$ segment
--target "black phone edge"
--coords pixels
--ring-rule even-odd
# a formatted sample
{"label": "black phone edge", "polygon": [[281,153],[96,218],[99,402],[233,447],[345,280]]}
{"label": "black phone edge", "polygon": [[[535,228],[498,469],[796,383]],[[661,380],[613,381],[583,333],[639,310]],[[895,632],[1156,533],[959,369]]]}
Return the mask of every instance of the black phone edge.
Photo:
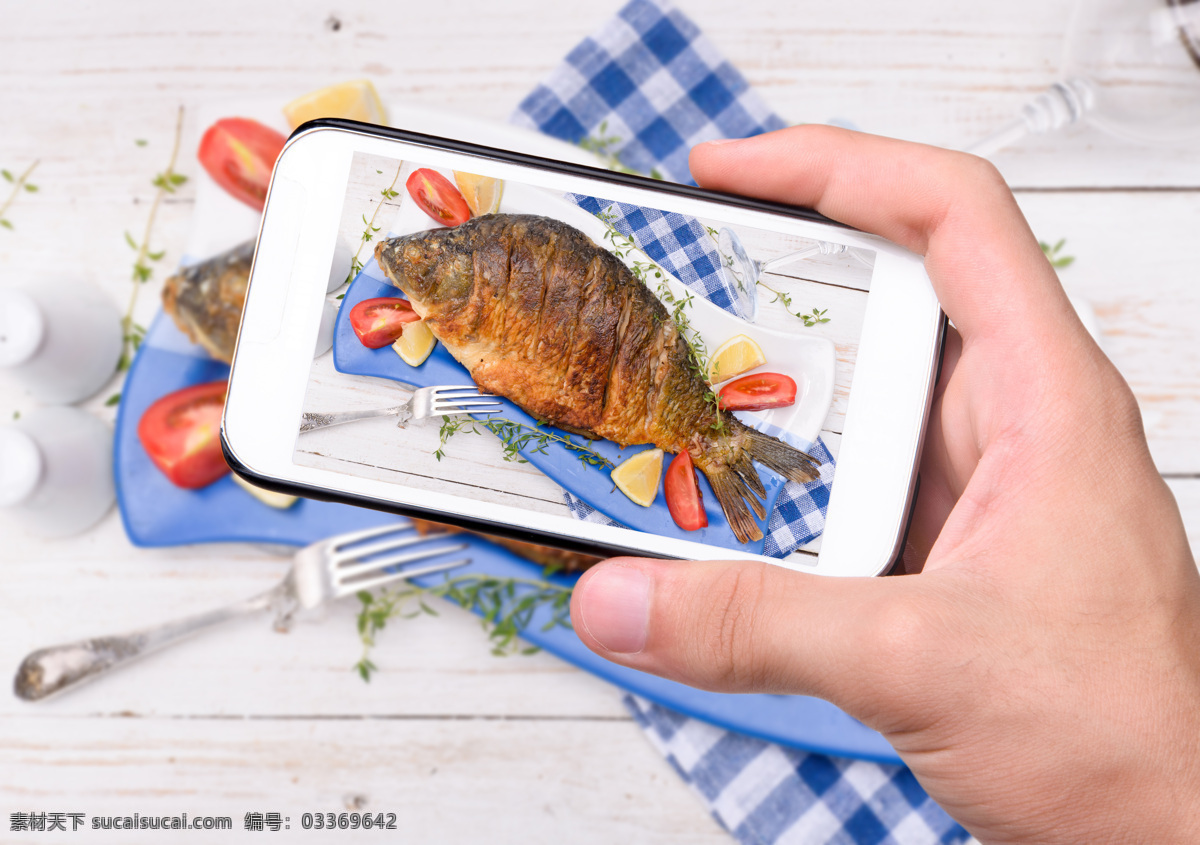
{"label": "black phone edge", "polygon": [[749,197],[631,174],[482,145],[475,143],[340,118],[320,118],[303,123],[292,132],[289,141],[301,134],[315,129],[328,128],[351,131],[421,145],[441,148],[460,153],[491,157],[505,162],[568,175],[609,181],[620,185],[691,198],[744,209],[773,213],[854,231],[859,230],[823,215],[813,209]]}

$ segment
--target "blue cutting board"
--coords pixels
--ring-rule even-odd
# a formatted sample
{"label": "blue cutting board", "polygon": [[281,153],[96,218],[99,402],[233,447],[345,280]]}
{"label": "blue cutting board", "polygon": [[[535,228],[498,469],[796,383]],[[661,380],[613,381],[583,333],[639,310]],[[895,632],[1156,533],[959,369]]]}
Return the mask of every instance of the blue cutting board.
{"label": "blue cutting board", "polygon": [[[129,372],[116,419],[114,470],[121,516],[131,541],[138,546],[171,546],[196,543],[259,542],[301,546],[335,534],[398,520],[396,516],[342,504],[303,500],[285,512],[262,505],[227,477],[197,492],[174,487],[153,465],[137,438],[136,429],[142,414],[158,398],[183,387],[228,377],[229,368],[189,342],[166,315],[158,315]],[[626,690],[681,713],[745,734],[784,745],[836,756],[852,757],[896,764],[901,762],[892,747],[879,735],[825,701],[805,696],[737,695],[706,692],[609,663],[586,648],[572,630],[559,627],[541,631],[549,611],[541,611],[522,634],[526,641]],[[453,557],[470,556],[472,564],[454,573],[481,572],[497,577],[537,577],[541,568],[480,537],[463,537],[470,549]],[[413,579],[428,587],[445,576],[439,574]],[[562,583],[570,583],[569,576],[553,576]]]}

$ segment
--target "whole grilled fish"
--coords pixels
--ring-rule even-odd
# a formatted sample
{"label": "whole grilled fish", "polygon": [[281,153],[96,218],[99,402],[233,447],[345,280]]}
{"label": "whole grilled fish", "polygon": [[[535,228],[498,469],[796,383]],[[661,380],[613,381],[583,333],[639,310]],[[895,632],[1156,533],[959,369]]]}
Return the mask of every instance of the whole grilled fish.
{"label": "whole grilled fish", "polygon": [[454,228],[428,231],[382,241],[374,254],[390,281],[402,290],[431,330],[483,390],[506,397],[535,417],[584,436],[611,440],[621,445],[651,443],[673,454],[686,450],[708,479],[740,543],[763,537],[750,511],[763,519],[765,489],[752,461],[757,460],[788,479],[803,482],[817,477],[812,457],[717,410],[691,352],[664,306],[620,260],[576,229],[557,220],[536,216],[497,214],[475,218]]}
{"label": "whole grilled fish", "polygon": [[200,344],[215,357],[231,364],[255,247],[253,240],[198,264],[184,268],[166,280],[162,294],[164,310],[172,316],[176,324],[192,341]]}

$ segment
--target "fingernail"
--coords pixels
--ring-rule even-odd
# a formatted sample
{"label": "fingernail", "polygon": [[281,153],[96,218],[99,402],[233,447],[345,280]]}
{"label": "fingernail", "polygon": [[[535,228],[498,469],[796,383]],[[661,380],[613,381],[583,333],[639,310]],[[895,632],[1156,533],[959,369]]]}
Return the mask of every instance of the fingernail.
{"label": "fingernail", "polygon": [[636,654],[644,649],[647,636],[651,582],[647,576],[637,569],[617,564],[601,566],[585,583],[579,606],[583,628],[606,650],[622,654]]}
{"label": "fingernail", "polygon": [[706,145],[710,145],[717,146],[731,143],[735,143],[744,139],[730,138],[720,138],[714,139],[705,142]]}

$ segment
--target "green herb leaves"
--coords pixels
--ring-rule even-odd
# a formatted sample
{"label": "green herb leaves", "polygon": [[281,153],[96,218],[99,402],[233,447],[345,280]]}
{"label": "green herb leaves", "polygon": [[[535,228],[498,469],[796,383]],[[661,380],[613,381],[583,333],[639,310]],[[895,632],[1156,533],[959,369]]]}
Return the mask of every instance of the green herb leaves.
{"label": "green herb leaves", "polygon": [[1050,262],[1052,267],[1056,269],[1063,269],[1071,265],[1075,260],[1075,256],[1059,255],[1066,243],[1066,239],[1064,237],[1052,246],[1045,241],[1039,241],[1039,246]]}
{"label": "green herb leaves", "polygon": [[[367,220],[364,213],[362,217],[365,227],[362,233],[359,245],[352,259],[345,283],[350,283],[361,271],[365,265],[360,259],[363,247],[372,240],[381,227],[374,225],[377,216],[384,202],[378,202],[371,218]],[[403,167],[403,162],[398,162],[396,173],[390,185],[379,192],[385,200],[393,200],[400,194],[394,189]],[[376,174],[382,174],[381,170],[376,170]]]}
{"label": "green herb leaves", "polygon": [[0,169],[0,178],[13,186],[4,203],[0,207],[0,227],[10,230],[15,229],[13,224],[5,215],[21,193],[35,193],[39,190],[38,186],[28,181],[29,177],[41,161],[36,159],[21,175],[15,177],[8,169]]}
{"label": "green herb leaves", "polygon": [[438,612],[425,601],[431,597],[445,598],[481,615],[483,627],[488,633],[494,655],[529,654],[538,651],[536,647],[522,647],[518,639],[522,631],[526,630],[540,611],[546,611],[548,616],[540,627],[544,632],[557,627],[570,628],[569,607],[573,586],[554,583],[548,580],[552,571],[543,569],[542,579],[500,578],[482,574],[469,574],[446,578],[445,582],[425,588],[407,581],[402,588],[374,593],[360,591],[357,595],[362,605],[357,618],[357,628],[363,647],[362,656],[353,668],[365,682],[378,667],[369,657],[377,637],[392,618],[413,618],[423,614],[437,616]]}
{"label": "green herb leaves", "polygon": [[117,367],[119,373],[128,368],[146,333],[146,328],[133,321],[133,314],[141,286],[152,279],[153,271],[150,262],[158,262],[164,258],[166,250],[153,251],[148,247],[158,209],[164,196],[175,192],[176,188],[186,183],[187,177],[174,171],[180,145],[184,110],[181,105],[177,114],[173,150],[166,170],[155,175],[151,183],[157,188],[140,244],[128,230],[124,234],[126,243],[136,254],[131,277],[133,286],[126,312],[122,319],[123,339],[123,348]]}
{"label": "green herb leaves", "polygon": [[[450,437],[462,431],[478,434],[483,430],[489,431],[500,439],[503,445],[505,461],[527,463],[520,451],[527,449],[532,452],[544,454],[551,443],[557,443],[574,453],[580,461],[590,466],[601,466],[613,469],[614,464],[595,451],[576,441],[569,435],[555,433],[536,426],[532,427],[519,423],[497,418],[478,420],[468,417],[443,417],[439,433],[439,447],[433,454],[439,462],[445,455],[445,446]],[[542,421],[541,425],[549,424]]]}

